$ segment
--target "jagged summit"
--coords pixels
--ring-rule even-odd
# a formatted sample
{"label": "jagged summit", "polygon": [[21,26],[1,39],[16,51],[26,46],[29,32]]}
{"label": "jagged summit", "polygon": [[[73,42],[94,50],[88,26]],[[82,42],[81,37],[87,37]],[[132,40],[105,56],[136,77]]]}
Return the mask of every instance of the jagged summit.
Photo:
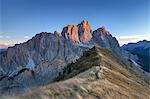
{"label": "jagged summit", "polygon": [[81,22],[83,23],[87,23],[89,22],[85,19]]}
{"label": "jagged summit", "polygon": [[102,33],[110,34],[108,30],[107,30],[105,26],[103,26],[97,29],[97,30],[101,32]]}
{"label": "jagged summit", "polygon": [[67,39],[72,39],[73,41],[85,43],[89,41],[92,37],[92,32],[91,27],[88,21],[87,20],[83,20],[80,24],[74,25],[72,25],[70,24],[63,28],[62,32],[62,36],[66,38]]}
{"label": "jagged summit", "polygon": [[95,32],[97,34],[98,34],[102,36],[102,35],[105,36],[111,36],[111,34],[107,29],[105,26],[103,26],[99,28],[94,31],[93,32],[93,36]]}
{"label": "jagged summit", "polygon": [[107,30],[105,26],[103,26],[92,32],[92,30],[90,24],[87,20],[83,20],[80,24],[76,24],[74,25],[70,24],[64,27],[61,33],[62,35],[65,39],[69,39],[79,43],[85,43],[89,44],[89,41],[91,45],[91,41],[93,41],[92,43],[94,42],[96,45],[109,48],[118,47],[119,45],[116,39],[113,37],[112,36],[108,30]]}

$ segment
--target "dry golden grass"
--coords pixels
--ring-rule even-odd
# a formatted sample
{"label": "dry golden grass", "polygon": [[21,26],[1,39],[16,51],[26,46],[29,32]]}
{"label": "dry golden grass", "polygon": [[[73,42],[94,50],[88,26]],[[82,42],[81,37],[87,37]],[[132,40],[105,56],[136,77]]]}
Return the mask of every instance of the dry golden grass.
{"label": "dry golden grass", "polygon": [[17,98],[26,99],[150,99],[150,82],[149,84],[150,79],[147,76],[147,75],[140,71],[134,70],[135,69],[131,66],[130,66],[129,62],[121,60],[118,56],[114,55],[110,50],[94,48],[89,51],[85,53],[84,54],[76,63],[69,64],[64,70],[64,73],[60,75],[61,76],[56,79],[57,82],[53,83],[34,91],[27,94]]}

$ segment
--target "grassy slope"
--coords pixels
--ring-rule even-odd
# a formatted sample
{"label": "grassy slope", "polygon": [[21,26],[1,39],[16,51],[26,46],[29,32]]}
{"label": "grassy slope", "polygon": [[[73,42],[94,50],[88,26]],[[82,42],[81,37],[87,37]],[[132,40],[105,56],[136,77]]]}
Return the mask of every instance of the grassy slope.
{"label": "grassy slope", "polygon": [[85,53],[84,54],[76,63],[69,64],[66,68],[65,66],[64,72],[54,81],[61,81],[59,82],[53,83],[49,85],[31,92],[19,98],[24,99],[102,99],[150,99],[150,81],[144,72],[138,71],[134,69],[130,63],[126,61],[122,61],[119,57],[115,56],[112,52],[106,49],[102,49],[94,48],[89,51]]}

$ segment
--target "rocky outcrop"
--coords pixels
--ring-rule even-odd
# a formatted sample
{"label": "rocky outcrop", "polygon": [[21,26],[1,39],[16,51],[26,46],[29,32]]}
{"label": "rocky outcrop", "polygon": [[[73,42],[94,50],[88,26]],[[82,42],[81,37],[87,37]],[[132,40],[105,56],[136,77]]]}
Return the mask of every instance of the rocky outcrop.
{"label": "rocky outcrop", "polygon": [[76,42],[86,44],[84,45],[89,44],[91,46],[95,46],[108,48],[113,50],[118,53],[120,53],[121,52],[119,46],[119,44],[115,37],[112,36],[109,32],[104,26],[99,28],[96,30],[92,32],[92,30],[88,21],[84,20],[79,24],[77,25],[69,25],[63,28],[62,33],[61,32],[62,36],[66,39],[69,39]]}
{"label": "rocky outcrop", "polygon": [[63,28],[62,34],[66,39],[70,39],[77,42],[86,43],[91,40],[92,36],[92,32],[89,22],[85,20],[83,20],[80,24],[76,25],[69,25]]}
{"label": "rocky outcrop", "polygon": [[109,32],[110,31],[106,31],[108,30],[103,26],[103,27],[96,29],[98,30],[93,31],[92,39],[94,43],[95,46],[109,48],[107,49],[112,49],[114,51],[118,53],[118,50],[120,52],[119,44],[115,37],[112,36]]}

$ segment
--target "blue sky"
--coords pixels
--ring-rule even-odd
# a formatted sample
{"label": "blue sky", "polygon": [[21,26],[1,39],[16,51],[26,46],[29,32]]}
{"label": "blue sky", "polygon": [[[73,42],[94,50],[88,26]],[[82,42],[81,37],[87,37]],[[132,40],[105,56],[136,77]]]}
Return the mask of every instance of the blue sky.
{"label": "blue sky", "polygon": [[118,39],[122,44],[134,40],[132,39],[139,38],[135,40],[146,39],[150,39],[150,0],[0,0],[0,44],[10,44],[23,42],[35,35],[37,33],[39,33],[43,31],[48,32],[52,32],[56,30],[60,32],[65,25],[70,24],[75,24],[79,23],[84,19],[88,20],[90,23],[93,30],[94,30],[102,26],[106,26],[111,33],[118,38]]}

